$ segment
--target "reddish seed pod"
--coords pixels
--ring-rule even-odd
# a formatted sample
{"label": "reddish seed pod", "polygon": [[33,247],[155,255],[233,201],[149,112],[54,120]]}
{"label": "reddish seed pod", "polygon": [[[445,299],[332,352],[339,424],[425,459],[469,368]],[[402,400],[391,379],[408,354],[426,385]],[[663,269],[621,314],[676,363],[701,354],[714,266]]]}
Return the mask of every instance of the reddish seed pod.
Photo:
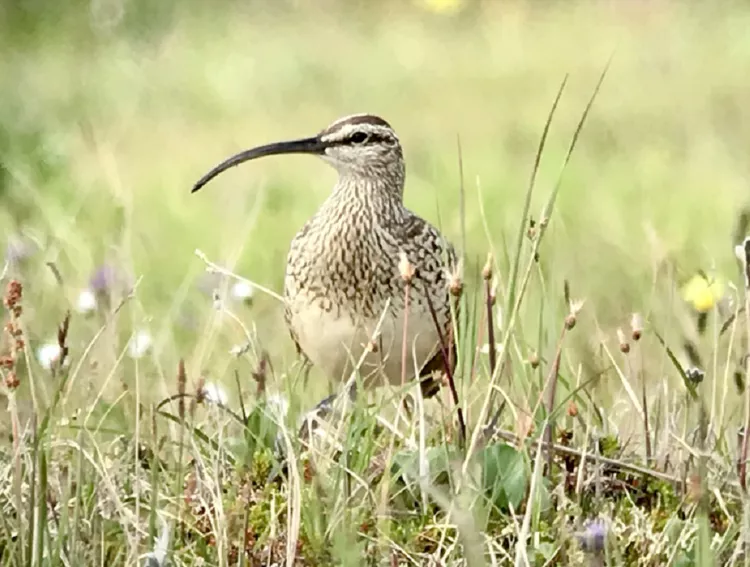
{"label": "reddish seed pod", "polygon": [[633,341],[637,341],[641,339],[643,328],[643,322],[641,317],[639,313],[633,313],[630,324],[631,326],[631,336]]}
{"label": "reddish seed pod", "polygon": [[14,390],[21,384],[15,372],[9,372],[5,379],[5,386],[10,390]]}
{"label": "reddish seed pod", "polygon": [[617,335],[619,344],[619,348],[622,353],[626,354],[630,352],[630,346],[624,332],[619,327],[617,330]]}
{"label": "reddish seed pod", "polygon": [[576,403],[571,401],[569,405],[568,406],[567,412],[570,417],[577,417],[578,413],[578,409]]}

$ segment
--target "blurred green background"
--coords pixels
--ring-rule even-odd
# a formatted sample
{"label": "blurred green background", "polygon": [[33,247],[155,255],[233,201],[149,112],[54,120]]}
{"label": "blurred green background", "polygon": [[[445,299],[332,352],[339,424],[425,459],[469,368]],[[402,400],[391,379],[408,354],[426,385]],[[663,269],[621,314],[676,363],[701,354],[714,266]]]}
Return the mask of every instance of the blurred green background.
{"label": "blurred green background", "polygon": [[[202,262],[193,253],[199,247],[213,261],[280,292],[289,240],[327,195],[335,180],[334,170],[310,157],[281,157],[258,161],[223,175],[202,192],[191,196],[190,187],[212,165],[240,149],[276,140],[313,134],[341,115],[365,111],[386,117],[401,137],[407,162],[406,204],[460,242],[458,138],[462,149],[470,273],[493,246],[504,279],[508,270],[503,250],[512,247],[540,133],[557,88],[567,72],[570,76],[543,160],[532,212],[537,217],[555,181],[572,132],[610,54],[613,61],[565,177],[540,264],[555,291],[569,278],[575,296],[587,298],[587,310],[604,330],[627,323],[630,311],[652,312],[659,298],[651,292],[665,258],[676,262],[679,282],[697,268],[712,269],[738,282],[731,242],[738,212],[748,203],[750,100],[750,6],[739,1],[696,4],[661,1],[552,2],[441,0],[360,2],[320,1],[151,2],[146,0],[76,0],[68,3],[4,2],[0,7],[0,236],[26,284],[26,322],[34,349],[54,335],[56,323],[101,266],[113,267],[128,283],[139,281],[135,298],[121,316],[124,323],[107,348],[115,359],[133,330],[148,329],[154,336],[153,371],[171,379],[178,356],[186,356],[192,375],[204,371],[224,381],[233,364],[227,349],[244,341],[244,331],[231,321],[217,322]],[[251,305],[236,305],[235,312],[271,354],[278,372],[294,357],[277,301],[257,293]],[[102,321],[74,317],[71,329],[74,356],[85,348]],[[489,234],[479,212],[481,198]]]}

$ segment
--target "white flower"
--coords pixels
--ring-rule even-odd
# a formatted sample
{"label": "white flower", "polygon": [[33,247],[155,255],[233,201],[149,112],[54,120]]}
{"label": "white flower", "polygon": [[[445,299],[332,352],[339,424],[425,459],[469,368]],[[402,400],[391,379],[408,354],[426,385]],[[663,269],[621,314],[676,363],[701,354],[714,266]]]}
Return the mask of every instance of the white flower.
{"label": "white flower", "polygon": [[135,358],[135,359],[143,357],[149,350],[152,344],[152,338],[148,331],[142,330],[138,330],[134,335],[129,342],[128,347],[128,352],[131,358]]}
{"label": "white flower", "polygon": [[238,281],[233,284],[231,291],[231,295],[235,300],[243,302],[250,302],[254,294],[254,288],[249,282],[243,281]]}
{"label": "white flower", "polygon": [[226,390],[221,385],[209,382],[204,385],[201,393],[206,401],[210,403],[217,403],[222,405],[226,405],[228,401],[228,396]]}
{"label": "white flower", "polygon": [[41,365],[46,369],[51,369],[53,365],[57,362],[61,355],[61,347],[56,343],[46,343],[37,350],[37,357]]}
{"label": "white flower", "polygon": [[76,304],[76,310],[83,315],[88,315],[94,312],[97,307],[97,301],[95,293],[89,289],[83,289],[78,296]]}
{"label": "white flower", "polygon": [[166,564],[165,560],[168,550],[170,533],[168,524],[161,513],[157,513],[160,525],[160,533],[158,538],[154,544],[154,550],[146,554],[144,565],[147,567],[160,567]]}

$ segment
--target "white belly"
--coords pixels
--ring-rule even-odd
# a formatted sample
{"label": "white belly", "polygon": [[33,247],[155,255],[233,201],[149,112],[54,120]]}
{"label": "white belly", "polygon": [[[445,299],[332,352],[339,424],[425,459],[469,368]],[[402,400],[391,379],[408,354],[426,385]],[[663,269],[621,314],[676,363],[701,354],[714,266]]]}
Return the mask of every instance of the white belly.
{"label": "white belly", "polygon": [[416,376],[415,370],[422,367],[437,350],[439,337],[429,313],[411,310],[407,319],[406,355],[406,372],[402,373],[402,355],[404,320],[403,314],[387,314],[381,327],[376,352],[368,353],[361,365],[357,366],[377,326],[377,320],[359,321],[356,325],[349,316],[337,317],[335,313],[309,304],[292,306],[291,324],[301,348],[315,366],[319,368],[332,380],[347,380],[356,368],[367,385],[379,385],[385,383],[400,384],[403,376],[407,381]]}

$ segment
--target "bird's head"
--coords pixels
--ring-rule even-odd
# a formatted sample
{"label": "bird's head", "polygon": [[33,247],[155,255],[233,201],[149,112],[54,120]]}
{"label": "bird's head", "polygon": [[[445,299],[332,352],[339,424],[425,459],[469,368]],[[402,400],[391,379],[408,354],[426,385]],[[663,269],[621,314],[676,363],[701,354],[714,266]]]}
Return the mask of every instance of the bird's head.
{"label": "bird's head", "polygon": [[376,116],[367,114],[357,114],[338,119],[313,137],[273,143],[246,150],[229,158],[212,169],[197,182],[193,188],[193,192],[197,191],[219,174],[243,162],[265,156],[296,153],[303,153],[317,155],[332,165],[341,176],[386,179],[400,190],[404,180],[404,166],[401,145],[394,131],[386,121]]}

